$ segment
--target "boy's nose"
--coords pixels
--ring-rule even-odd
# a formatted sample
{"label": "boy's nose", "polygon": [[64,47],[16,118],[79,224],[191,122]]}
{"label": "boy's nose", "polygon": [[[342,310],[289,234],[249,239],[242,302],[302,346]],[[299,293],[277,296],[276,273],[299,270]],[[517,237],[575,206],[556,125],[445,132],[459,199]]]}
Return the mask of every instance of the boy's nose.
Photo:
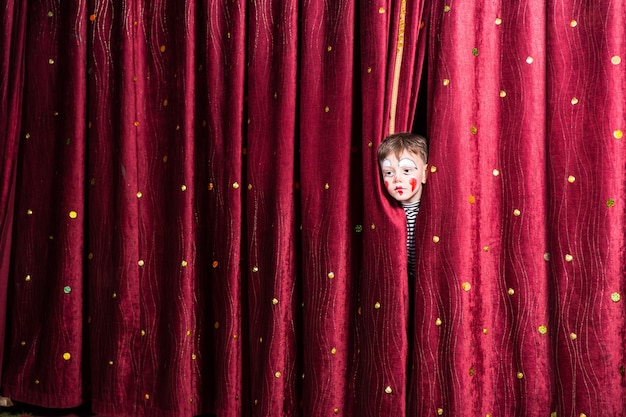
{"label": "boy's nose", "polygon": [[401,180],[399,175],[395,175],[393,181],[395,183],[400,182]]}

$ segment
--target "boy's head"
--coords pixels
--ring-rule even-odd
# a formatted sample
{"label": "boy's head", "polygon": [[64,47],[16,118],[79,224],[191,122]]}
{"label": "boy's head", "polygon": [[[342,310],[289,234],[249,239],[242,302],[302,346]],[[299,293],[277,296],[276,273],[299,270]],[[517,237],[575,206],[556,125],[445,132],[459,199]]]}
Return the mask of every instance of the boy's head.
{"label": "boy's head", "polygon": [[422,192],[422,187],[426,182],[426,171],[428,159],[428,147],[426,139],[422,136],[407,132],[390,135],[384,139],[378,147],[378,160],[386,190],[392,198],[402,203],[414,203],[420,200]]}

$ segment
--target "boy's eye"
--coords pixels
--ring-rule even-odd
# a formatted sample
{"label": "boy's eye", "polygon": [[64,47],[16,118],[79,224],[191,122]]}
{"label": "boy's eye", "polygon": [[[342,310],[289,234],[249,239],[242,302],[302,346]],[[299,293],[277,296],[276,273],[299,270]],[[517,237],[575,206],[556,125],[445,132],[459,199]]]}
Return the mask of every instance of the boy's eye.
{"label": "boy's eye", "polygon": [[383,175],[386,177],[390,177],[394,175],[392,171],[388,170],[384,171]]}
{"label": "boy's eye", "polygon": [[411,168],[404,168],[403,171],[404,174],[411,174],[413,171],[413,169]]}

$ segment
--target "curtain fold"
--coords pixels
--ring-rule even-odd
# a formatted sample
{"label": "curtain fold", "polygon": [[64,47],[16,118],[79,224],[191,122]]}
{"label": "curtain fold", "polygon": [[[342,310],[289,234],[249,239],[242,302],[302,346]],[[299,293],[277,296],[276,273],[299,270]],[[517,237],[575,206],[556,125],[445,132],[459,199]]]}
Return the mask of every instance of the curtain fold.
{"label": "curtain fold", "polygon": [[350,409],[353,397],[348,389],[351,368],[350,329],[354,324],[352,293],[354,286],[350,221],[355,201],[359,201],[358,190],[352,190],[355,162],[359,155],[352,151],[353,139],[340,140],[354,137],[353,98],[357,92],[354,81],[355,53],[355,2],[319,2],[311,1],[302,3],[302,33],[300,41],[301,67],[299,111],[299,181],[301,185],[302,297],[302,327],[305,337],[311,342],[304,344],[302,377],[305,396],[304,415],[322,415],[336,411],[344,413]]}
{"label": "curtain fold", "polygon": [[[23,39],[25,35],[25,29],[26,9],[24,4],[7,1],[2,16],[3,29],[0,33],[2,47],[0,72],[1,88],[2,94],[0,100],[0,125],[4,133],[0,150],[0,255],[0,359],[4,356],[4,343],[6,328],[6,312],[9,274],[10,274],[11,250],[16,188],[17,154],[18,154],[20,125],[22,106],[23,70],[24,60]],[[2,361],[0,360],[0,385],[2,381]]]}
{"label": "curtain fold", "polygon": [[[217,397],[205,395],[212,387],[197,375],[221,373],[212,357],[217,354],[226,361],[230,359],[214,339],[207,323],[213,319],[218,323],[211,300],[214,276],[210,266],[217,250],[209,244],[207,233],[211,219],[224,205],[211,205],[208,198],[211,173],[205,168],[211,156],[204,140],[211,126],[207,117],[209,103],[198,96],[196,82],[211,70],[198,62],[196,39],[205,30],[196,24],[196,8],[202,10],[203,5],[183,2],[132,2],[118,8],[118,2],[97,2],[87,14],[93,24],[88,86],[90,94],[89,164],[89,243],[87,280],[89,287],[91,401],[93,409],[105,415],[192,415],[213,406]],[[238,246],[224,237],[222,250],[235,250],[233,258],[219,258],[221,270],[237,269]],[[224,224],[237,230],[239,221]],[[240,205],[230,204],[235,211]]]}
{"label": "curtain fold", "polygon": [[[623,44],[619,40],[624,28],[615,20],[615,14],[624,16],[624,6],[614,9],[613,3],[604,1],[586,5],[565,1],[548,3],[547,21],[552,22],[547,31],[547,46],[568,45],[563,54],[549,54],[547,62],[549,84],[546,93],[550,108],[547,126],[549,140],[547,170],[550,247],[554,302],[552,317],[555,333],[555,351],[558,413],[574,413],[603,409],[609,414],[622,415],[626,407],[623,394],[624,360],[624,335],[622,330],[625,324],[622,295],[624,290],[626,245],[624,239],[626,233],[624,195],[626,184],[626,162],[622,132],[625,124]],[[572,395],[577,401],[568,401]]]}
{"label": "curtain fold", "polygon": [[244,298],[249,301],[242,320],[247,328],[245,366],[239,378],[249,384],[245,404],[252,405],[253,414],[267,415],[279,412],[296,413],[301,408],[302,376],[302,345],[298,340],[302,333],[302,288],[299,282],[299,222],[296,205],[299,198],[299,176],[297,169],[300,152],[297,133],[298,83],[298,46],[302,32],[298,21],[300,10],[299,1],[260,2],[249,5],[246,24],[247,46],[245,51],[246,71],[245,170],[245,181],[242,185],[246,228],[242,275]]}
{"label": "curtain fold", "polygon": [[[7,116],[12,117],[13,127],[6,132],[7,150],[13,152],[11,144],[19,145],[19,156],[9,163],[17,163],[15,206],[6,211],[13,214],[14,235],[12,253],[22,254],[11,258],[11,283],[8,304],[9,329],[2,384],[9,390],[31,387],[30,401],[51,405],[69,406],[79,403],[82,395],[82,366],[84,347],[81,343],[83,330],[82,307],[84,192],[84,143],[82,136],[85,124],[84,54],[85,26],[74,26],[76,16],[83,16],[80,6],[65,4],[48,8],[43,13],[33,14],[25,4],[22,9],[14,9],[18,14],[11,51],[24,51],[24,56],[9,56],[8,64],[21,72],[12,74],[7,84],[20,90],[2,90],[14,93]],[[56,392],[50,397],[49,378],[53,378]],[[46,367],[51,361],[59,364],[51,373]],[[57,37],[58,33],[52,28],[63,28],[63,42]],[[73,91],[74,95],[57,94],[56,90]],[[34,30],[25,30],[31,24]],[[23,37],[18,35],[24,27]],[[18,373],[19,377],[7,377]]]}
{"label": "curtain fold", "polygon": [[[248,63],[246,47],[248,41],[247,24],[248,3],[211,2],[206,0],[198,10],[200,16],[213,16],[199,22],[198,40],[202,43],[199,68],[206,68],[206,73],[201,74],[197,98],[203,118],[207,119],[207,129],[203,141],[207,142],[208,159],[199,163],[199,167],[206,165],[208,169],[207,189],[208,193],[207,234],[208,253],[199,252],[198,259],[205,259],[206,270],[200,272],[210,278],[201,285],[203,297],[209,310],[202,327],[201,350],[207,351],[207,365],[203,369],[204,378],[194,378],[203,384],[202,397],[210,409],[225,416],[243,415],[242,410],[250,404],[248,381],[244,379],[243,352],[248,342],[247,335],[249,330],[244,314],[253,301],[248,302],[243,284],[245,265],[244,227],[245,213],[242,202],[246,192],[244,150],[245,126],[247,122],[246,108],[245,73]],[[264,361],[250,359],[251,366]]]}

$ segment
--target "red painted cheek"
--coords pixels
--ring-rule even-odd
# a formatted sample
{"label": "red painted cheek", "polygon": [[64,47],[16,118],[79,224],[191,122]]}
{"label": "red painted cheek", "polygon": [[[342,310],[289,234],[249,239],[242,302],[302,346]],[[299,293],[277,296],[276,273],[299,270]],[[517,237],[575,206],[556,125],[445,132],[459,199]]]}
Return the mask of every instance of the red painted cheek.
{"label": "red painted cheek", "polygon": [[417,180],[413,178],[411,179],[410,180],[411,188],[412,192],[415,191],[415,190],[417,186]]}
{"label": "red painted cheek", "polygon": [[388,188],[389,186],[389,185],[388,181],[384,181],[385,187]]}

